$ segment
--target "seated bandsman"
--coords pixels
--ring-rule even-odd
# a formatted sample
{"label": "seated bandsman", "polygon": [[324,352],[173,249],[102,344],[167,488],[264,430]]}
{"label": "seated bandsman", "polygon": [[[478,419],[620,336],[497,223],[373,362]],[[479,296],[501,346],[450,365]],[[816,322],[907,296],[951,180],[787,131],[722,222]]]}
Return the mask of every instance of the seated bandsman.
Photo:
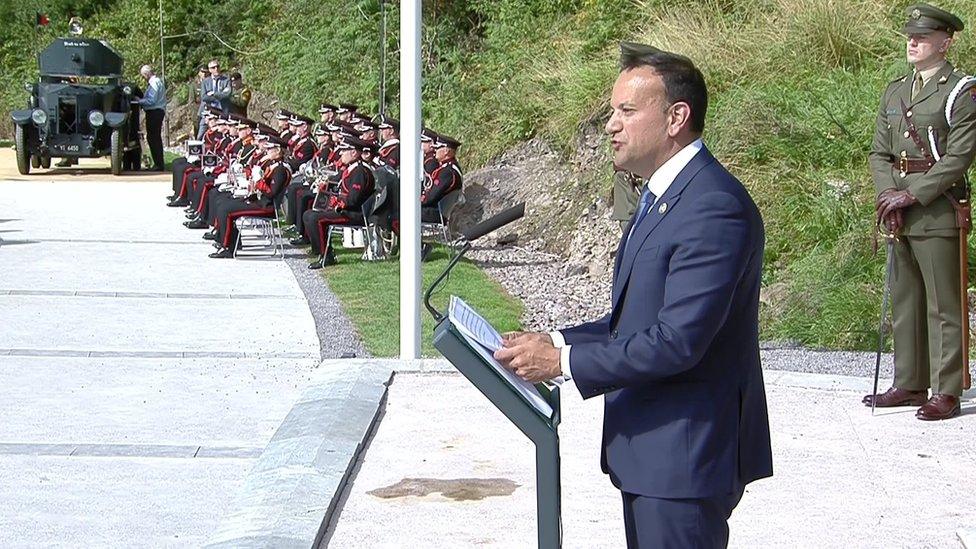
{"label": "seated bandsman", "polygon": [[371,144],[378,145],[378,125],[369,120],[359,120],[355,126],[356,131],[359,132],[359,138],[364,141]]}
{"label": "seated bandsman", "polygon": [[438,135],[433,145],[435,156],[439,164],[432,174],[430,179],[421,192],[421,217],[423,222],[439,223],[441,220],[437,204],[451,192],[462,188],[462,173],[456,159],[456,152],[461,143],[454,139],[443,135]]}
{"label": "seated bandsman", "polygon": [[[303,213],[310,209],[316,190],[311,187],[314,183],[307,178],[304,174],[296,173],[286,192],[286,224],[293,225],[300,236],[303,232]],[[330,166],[328,159],[332,154],[331,134],[324,128],[317,128],[313,133],[315,137],[317,148],[308,165],[314,170]],[[293,243],[308,244],[308,241],[301,237],[297,239],[293,239]]]}
{"label": "seated bandsman", "polygon": [[[167,197],[167,201],[171,202],[175,200],[179,197],[183,183],[183,177],[186,170],[192,166],[200,167],[200,158],[190,158],[189,153],[188,156],[176,158],[172,164],[172,184],[173,194]],[[203,136],[203,152],[211,150],[217,138],[216,122],[218,118],[216,113],[208,109],[201,115],[206,125]]]}
{"label": "seated bandsman", "polygon": [[336,116],[337,107],[329,103],[322,102],[318,111],[320,117],[318,125],[318,128],[324,128],[329,125],[332,124]]}
{"label": "seated bandsman", "polygon": [[309,269],[317,269],[329,264],[335,264],[335,256],[329,240],[330,227],[334,225],[361,225],[364,221],[361,208],[374,192],[374,178],[372,172],[361,160],[362,151],[371,149],[371,145],[355,137],[347,137],[336,147],[340,152],[340,160],[344,166],[338,192],[328,197],[328,206],[322,210],[313,209],[304,213],[305,235],[312,244],[314,250],[320,254],[319,260],[309,265]]}
{"label": "seated bandsman", "polygon": [[186,211],[188,219],[192,220],[198,217],[205,208],[210,190],[219,176],[225,173],[233,160],[240,152],[242,146],[239,126],[241,121],[251,122],[236,115],[227,115],[225,119],[227,130],[218,143],[212,159],[202,170],[187,177],[187,194],[190,204]]}
{"label": "seated bandsman", "polygon": [[358,109],[357,105],[349,103],[340,103],[339,107],[336,111],[337,117],[336,115],[337,120],[345,122],[349,122],[352,117],[353,117]]}
{"label": "seated bandsman", "polygon": [[251,186],[247,197],[223,202],[216,216],[215,241],[219,246],[218,250],[210,255],[211,258],[233,258],[234,248],[237,244],[238,231],[235,224],[236,220],[244,216],[261,217],[272,217],[276,215],[275,211],[278,201],[289,183],[291,176],[290,168],[283,160],[283,151],[287,144],[283,139],[270,136],[262,145],[266,152],[266,162]]}
{"label": "seated bandsman", "polygon": [[[258,123],[245,118],[240,118],[235,126],[239,137],[229,148],[229,165],[221,173],[227,173],[236,178],[248,178],[255,162],[260,155],[257,148],[253,133]],[[197,205],[194,218],[184,224],[190,229],[202,229],[208,227],[209,209],[210,202],[207,197],[212,190],[215,178],[202,185],[202,190],[190,201]]]}
{"label": "seated bandsman", "polygon": [[[204,160],[214,156],[219,157],[224,148],[230,143],[228,119],[221,115],[216,115],[212,118],[207,117],[208,123],[213,119],[213,127],[206,130],[204,134],[203,157],[199,163],[190,164],[182,166],[178,190],[167,206],[172,207],[185,207],[190,205],[189,198],[194,183],[202,174],[205,169]],[[176,184],[174,171],[174,185]]]}
{"label": "seated bandsman", "polygon": [[421,135],[421,146],[423,153],[423,165],[425,181],[429,181],[430,177],[440,164],[435,156],[434,146],[434,142],[438,134],[431,129],[423,128]]}
{"label": "seated bandsman", "polygon": [[383,122],[379,124],[380,136],[382,141],[382,145],[378,152],[378,160],[395,170],[399,170],[399,156],[400,152],[399,129],[399,121],[391,117],[386,117]]}
{"label": "seated bandsman", "polygon": [[289,122],[289,127],[294,134],[290,140],[287,154],[285,159],[294,173],[298,173],[302,165],[310,160],[315,153],[316,148],[315,143],[309,134],[311,126],[313,122],[310,118],[297,114],[292,116]]}
{"label": "seated bandsman", "polygon": [[275,116],[278,126],[277,130],[279,137],[287,142],[293,137],[289,122],[294,113],[281,108]]}

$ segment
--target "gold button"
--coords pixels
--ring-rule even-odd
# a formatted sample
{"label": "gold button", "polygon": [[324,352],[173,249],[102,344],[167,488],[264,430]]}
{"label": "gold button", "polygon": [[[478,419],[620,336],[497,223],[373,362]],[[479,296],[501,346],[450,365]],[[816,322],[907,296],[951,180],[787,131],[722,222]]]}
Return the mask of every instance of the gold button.
{"label": "gold button", "polygon": [[901,178],[905,178],[907,174],[906,172],[900,172],[900,174],[899,174]]}
{"label": "gold button", "polygon": [[911,137],[910,136],[910,132],[909,131],[905,131],[904,133],[904,137],[907,138]]}
{"label": "gold button", "polygon": [[909,118],[913,116],[913,112],[909,110],[908,112],[907,110],[906,117],[908,117]]}
{"label": "gold button", "polygon": [[907,157],[907,151],[903,150],[902,152],[901,150],[900,156],[904,158]]}

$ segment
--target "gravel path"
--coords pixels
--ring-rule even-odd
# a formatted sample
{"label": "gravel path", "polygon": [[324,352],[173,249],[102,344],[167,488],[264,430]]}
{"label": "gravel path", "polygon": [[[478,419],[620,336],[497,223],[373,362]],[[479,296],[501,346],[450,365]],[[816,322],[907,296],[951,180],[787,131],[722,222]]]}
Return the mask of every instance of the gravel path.
{"label": "gravel path", "polygon": [[320,359],[337,358],[366,357],[370,356],[364,347],[350,320],[345,314],[337,297],[329,288],[327,283],[319,270],[311,270],[307,268],[309,260],[304,250],[285,244],[285,261],[291,269],[306,298],[313,317],[320,345]]}
{"label": "gravel path", "polygon": [[[526,248],[513,246],[505,247],[477,246],[467,255],[513,295],[521,299],[526,308],[522,321],[526,329],[540,331],[557,329],[600,317],[606,313],[610,298],[610,288],[604,282],[591,279],[578,267],[558,256]],[[871,377],[875,367],[875,354],[870,352],[825,351],[786,346],[765,341],[762,345],[762,362],[765,369]],[[887,387],[892,377],[892,354],[886,353],[882,358],[880,387]]]}

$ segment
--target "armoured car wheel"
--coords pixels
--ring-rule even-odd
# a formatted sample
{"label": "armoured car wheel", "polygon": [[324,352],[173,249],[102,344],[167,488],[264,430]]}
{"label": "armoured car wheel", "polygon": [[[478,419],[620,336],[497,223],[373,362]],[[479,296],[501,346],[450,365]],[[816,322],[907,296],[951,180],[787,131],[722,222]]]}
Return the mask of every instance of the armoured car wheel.
{"label": "armoured car wheel", "polygon": [[27,149],[25,128],[20,125],[15,125],[15,135],[16,157],[18,170],[21,175],[28,175],[30,171],[30,156]]}
{"label": "armoured car wheel", "polygon": [[30,159],[31,168],[36,169],[40,168],[41,164],[40,156],[36,155],[32,155],[31,154]]}
{"label": "armoured car wheel", "polygon": [[40,157],[40,167],[44,169],[50,169],[51,163],[51,157],[49,156],[44,156]]}
{"label": "armoured car wheel", "polygon": [[121,130],[117,129],[113,129],[111,136],[111,173],[114,175],[118,175],[122,172],[123,152],[123,148]]}

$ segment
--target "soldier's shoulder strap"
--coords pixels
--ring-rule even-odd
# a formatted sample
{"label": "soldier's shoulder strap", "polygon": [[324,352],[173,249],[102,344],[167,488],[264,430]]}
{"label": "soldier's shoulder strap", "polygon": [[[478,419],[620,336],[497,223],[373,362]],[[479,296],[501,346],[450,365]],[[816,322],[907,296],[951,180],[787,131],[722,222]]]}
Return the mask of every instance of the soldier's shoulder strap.
{"label": "soldier's shoulder strap", "polygon": [[966,87],[968,85],[976,82],[976,77],[968,75],[961,77],[955,85],[948,96],[945,108],[945,116],[947,123],[951,128],[952,125],[952,109],[956,100]]}

